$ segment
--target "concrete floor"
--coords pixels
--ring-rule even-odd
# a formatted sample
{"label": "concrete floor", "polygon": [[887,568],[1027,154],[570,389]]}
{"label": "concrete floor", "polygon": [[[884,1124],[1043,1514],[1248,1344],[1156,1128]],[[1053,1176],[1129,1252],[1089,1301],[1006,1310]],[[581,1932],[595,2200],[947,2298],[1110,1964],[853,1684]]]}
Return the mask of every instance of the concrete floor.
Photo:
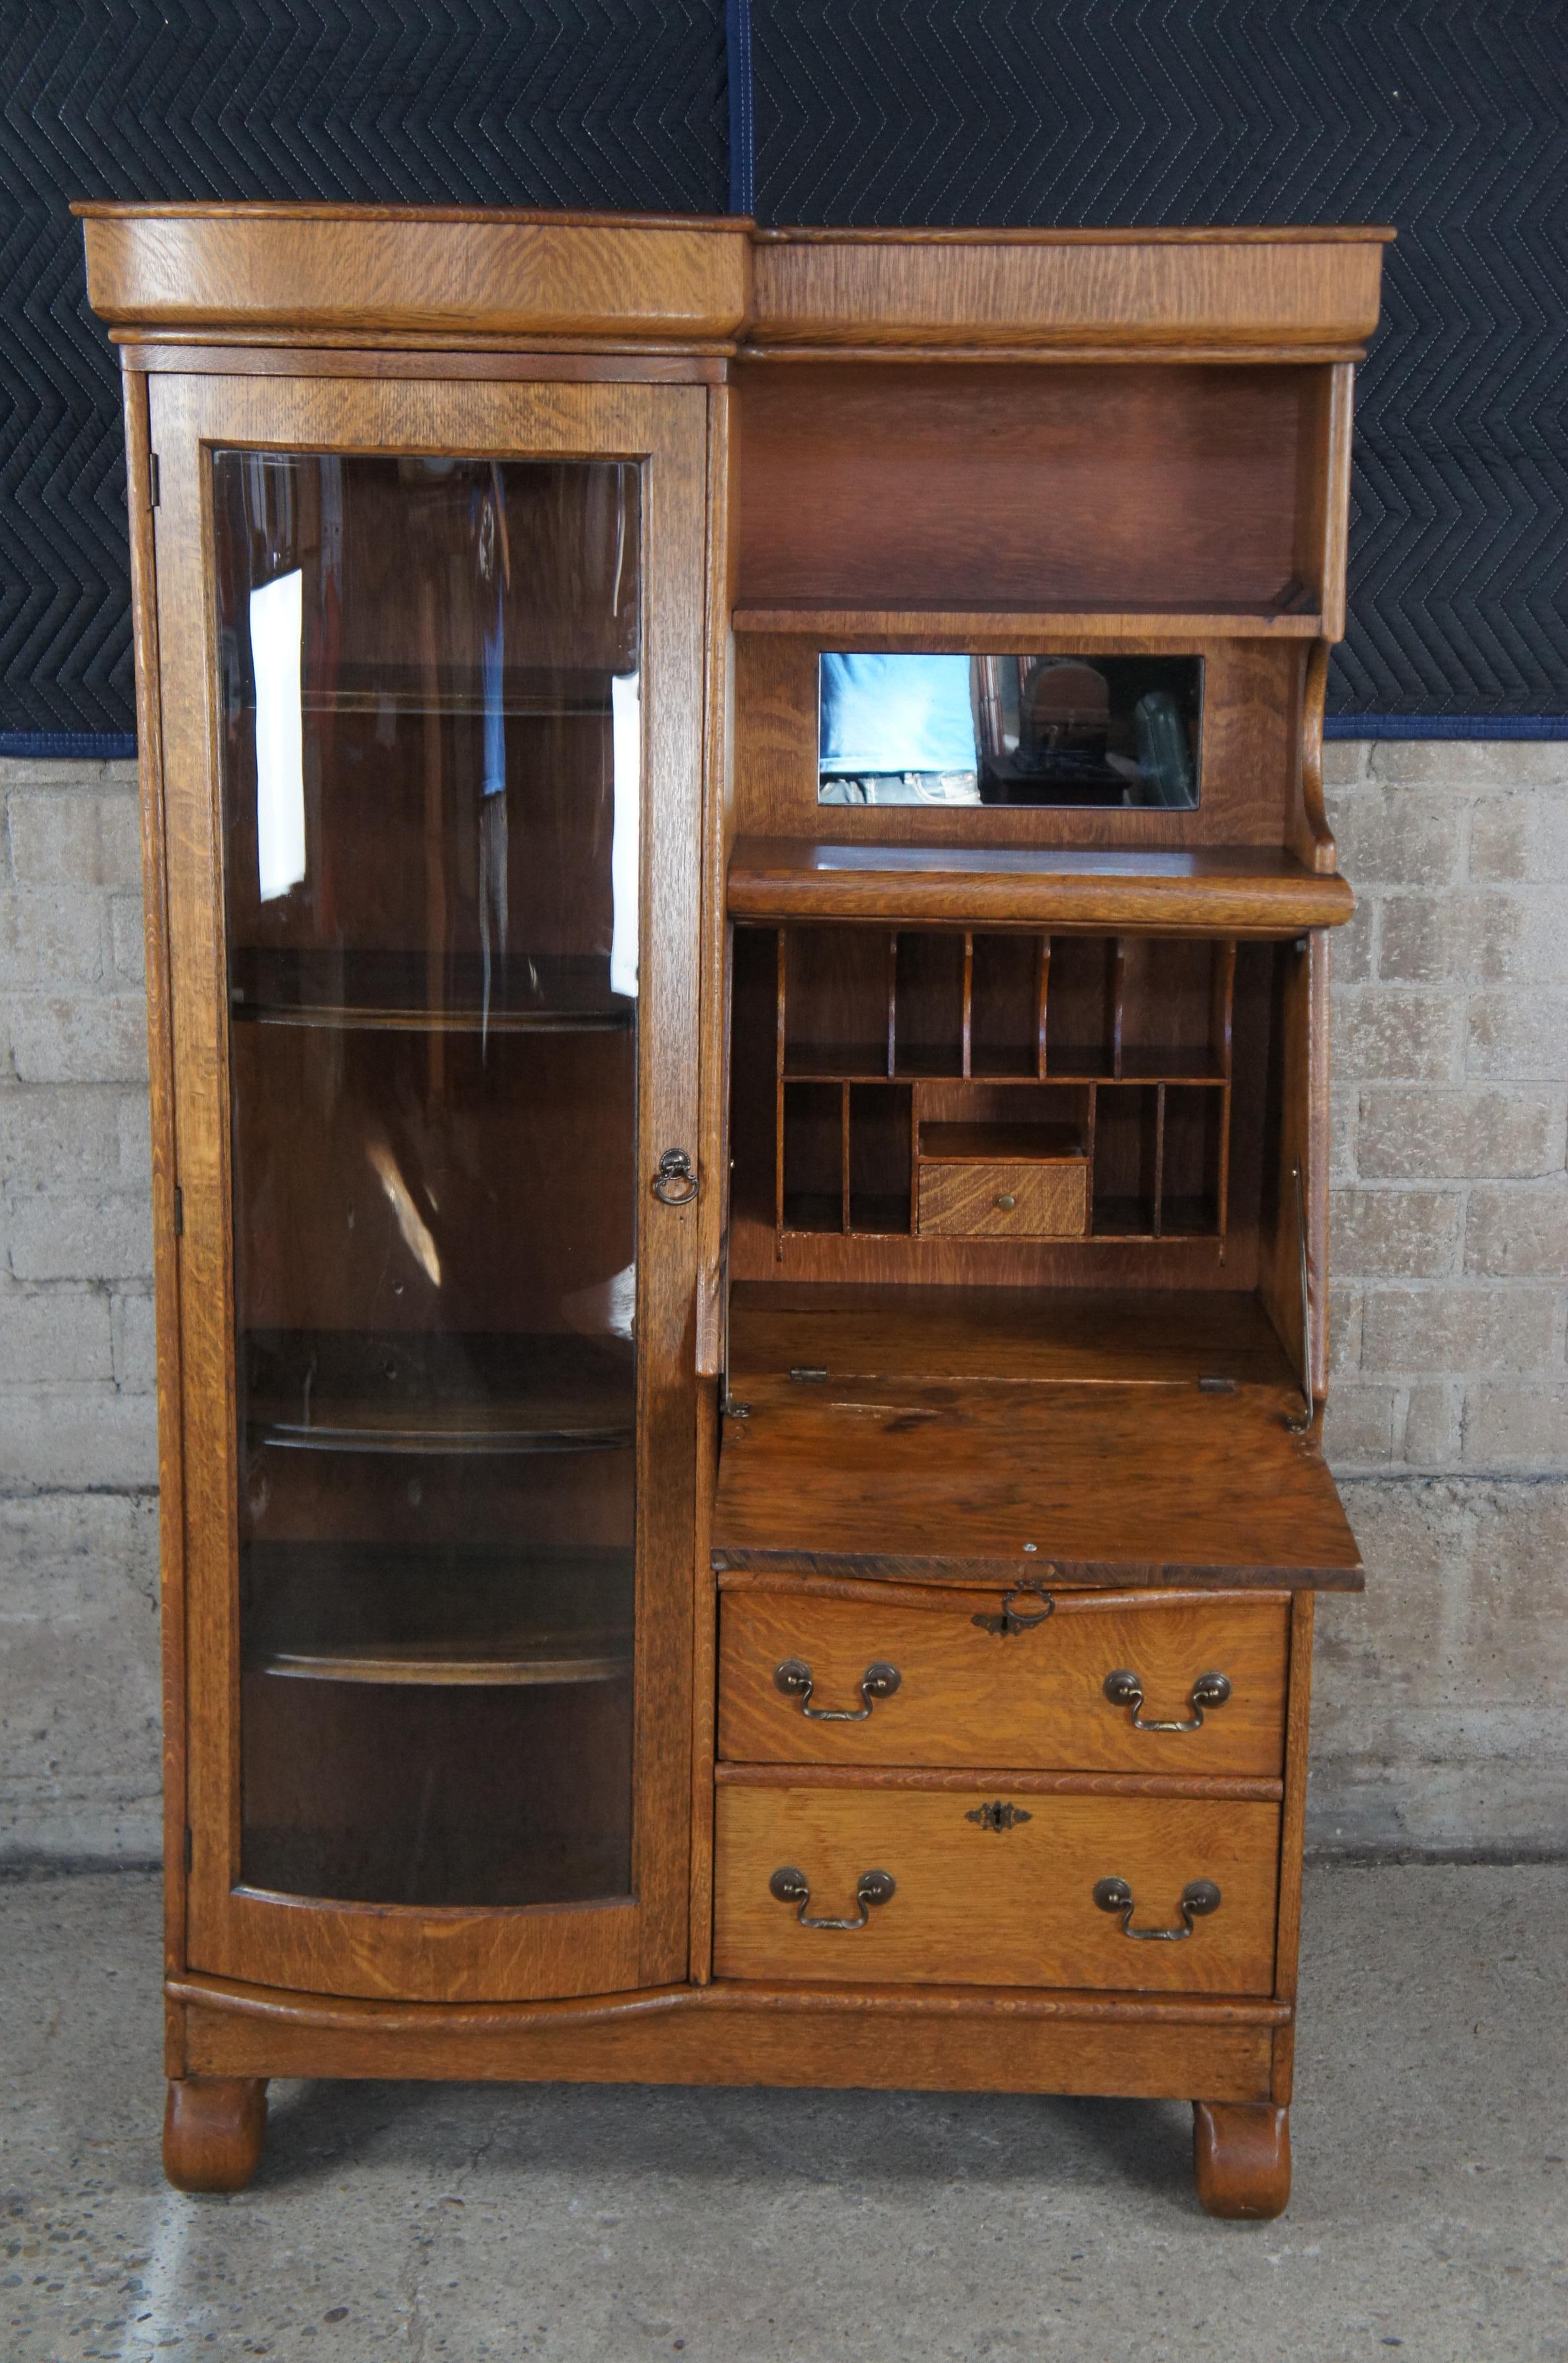
{"label": "concrete floor", "polygon": [[139,1874],[25,1881],[0,1890],[4,1925],[3,2363],[279,2356],[343,2363],[386,2356],[426,2363],[633,2363],[678,2352],[693,2363],[977,2363],[977,2358],[1327,2363],[1402,2348],[1419,2363],[1568,2357],[1568,1869],[1319,1869],[1309,1882],[1293,2205],[1275,2225],[1214,2224],[1193,2199],[1185,2105],[958,2096],[374,2085],[274,2086],[268,2150],[252,2190],[233,2199],[183,2199],[160,2180],[157,1886]]}

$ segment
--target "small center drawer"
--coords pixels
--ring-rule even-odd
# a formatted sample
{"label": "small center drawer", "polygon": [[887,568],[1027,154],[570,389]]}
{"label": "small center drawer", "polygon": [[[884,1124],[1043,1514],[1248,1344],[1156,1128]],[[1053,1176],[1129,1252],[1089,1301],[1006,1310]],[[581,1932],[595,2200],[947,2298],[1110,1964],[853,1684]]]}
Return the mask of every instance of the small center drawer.
{"label": "small center drawer", "polygon": [[1080,1157],[1055,1160],[995,1162],[922,1160],[918,1166],[917,1228],[922,1235],[944,1237],[1044,1238],[1083,1237],[1087,1222],[1087,1162]]}
{"label": "small center drawer", "polygon": [[1267,1802],[1064,1793],[1026,1787],[901,1783],[751,1782],[723,1779],[717,1792],[714,1969],[722,1977],[851,1982],[921,1982],[1246,1993],[1273,1991],[1279,1807]]}
{"label": "small center drawer", "polygon": [[1277,1778],[1282,1770],[1288,1620],[1286,1599],[1185,1594],[933,1594],[940,1606],[883,1605],[868,1584],[848,1601],[794,1591],[727,1591],[722,1602],[719,1755],[734,1762],[1026,1768]]}

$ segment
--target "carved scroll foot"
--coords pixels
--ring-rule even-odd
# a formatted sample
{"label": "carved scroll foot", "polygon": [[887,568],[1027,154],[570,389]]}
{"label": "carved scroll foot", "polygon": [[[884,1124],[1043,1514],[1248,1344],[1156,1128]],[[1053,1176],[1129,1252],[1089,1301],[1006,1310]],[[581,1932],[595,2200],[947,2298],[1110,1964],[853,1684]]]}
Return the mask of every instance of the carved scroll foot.
{"label": "carved scroll foot", "polygon": [[242,2190],[251,2180],[261,2156],[265,2131],[267,2080],[236,2078],[187,2078],[169,2081],[161,2154],[166,2178],[176,2189],[192,2193],[227,2192]]}
{"label": "carved scroll foot", "polygon": [[1279,2216],[1289,2200],[1291,2162],[1287,2109],[1264,2102],[1230,2103],[1194,2102],[1194,2164],[1198,2194],[1204,2208],[1215,2216],[1263,2221]]}

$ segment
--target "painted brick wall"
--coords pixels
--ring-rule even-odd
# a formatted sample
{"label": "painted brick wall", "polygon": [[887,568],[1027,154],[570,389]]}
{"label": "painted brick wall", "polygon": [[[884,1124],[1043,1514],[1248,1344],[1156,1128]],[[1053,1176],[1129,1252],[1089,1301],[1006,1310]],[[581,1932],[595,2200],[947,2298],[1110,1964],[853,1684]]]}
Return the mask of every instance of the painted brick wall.
{"label": "painted brick wall", "polygon": [[1335,948],[1332,1049],[1334,1133],[1331,1247],[1333,1370],[1326,1442],[1370,1570],[1363,1599],[1321,1603],[1312,1835],[1320,1847],[1561,1850],[1568,1818],[1568,1372],[1563,1350],[1568,1278],[1568,744],[1425,742],[1331,746],[1331,815],[1359,910]]}
{"label": "painted brick wall", "polygon": [[[1561,1847],[1568,1783],[1568,1371],[1563,1356],[1568,1259],[1568,745],[1446,743],[1332,747],[1333,820],[1360,908],[1335,948],[1334,1381],[1328,1445],[1370,1570],[1365,1596],[1321,1602],[1310,1840],[1320,1851],[1529,1854]],[[156,1514],[148,1163],[136,806],[133,767],[0,762],[6,827],[0,886],[0,1857],[147,1858],[157,1847]]]}
{"label": "painted brick wall", "polygon": [[158,1753],[156,1462],[146,1049],[140,927],[141,900],[135,765],[28,762],[0,759],[5,831],[0,854],[0,1856],[146,1857],[157,1847]]}
{"label": "painted brick wall", "polygon": [[1335,1115],[1331,1250],[1334,1381],[1327,1446],[1341,1469],[1568,1472],[1568,1372],[1563,1360],[1568,1279],[1568,744],[1358,743],[1333,746],[1332,820],[1358,914],[1335,946],[1332,1047]]}

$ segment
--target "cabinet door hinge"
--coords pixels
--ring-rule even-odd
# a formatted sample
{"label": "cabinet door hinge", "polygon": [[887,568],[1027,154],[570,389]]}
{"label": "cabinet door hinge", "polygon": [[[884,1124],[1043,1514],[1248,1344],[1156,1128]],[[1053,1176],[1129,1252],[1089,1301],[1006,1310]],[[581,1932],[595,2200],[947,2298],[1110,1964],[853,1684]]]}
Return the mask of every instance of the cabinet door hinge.
{"label": "cabinet door hinge", "polygon": [[183,1230],[183,1213],[182,1190],[179,1185],[175,1185],[172,1194],[172,1224],[174,1235],[182,1237]]}
{"label": "cabinet door hinge", "polygon": [[149,507],[156,508],[160,502],[160,474],[159,456],[155,453],[149,453]]}

